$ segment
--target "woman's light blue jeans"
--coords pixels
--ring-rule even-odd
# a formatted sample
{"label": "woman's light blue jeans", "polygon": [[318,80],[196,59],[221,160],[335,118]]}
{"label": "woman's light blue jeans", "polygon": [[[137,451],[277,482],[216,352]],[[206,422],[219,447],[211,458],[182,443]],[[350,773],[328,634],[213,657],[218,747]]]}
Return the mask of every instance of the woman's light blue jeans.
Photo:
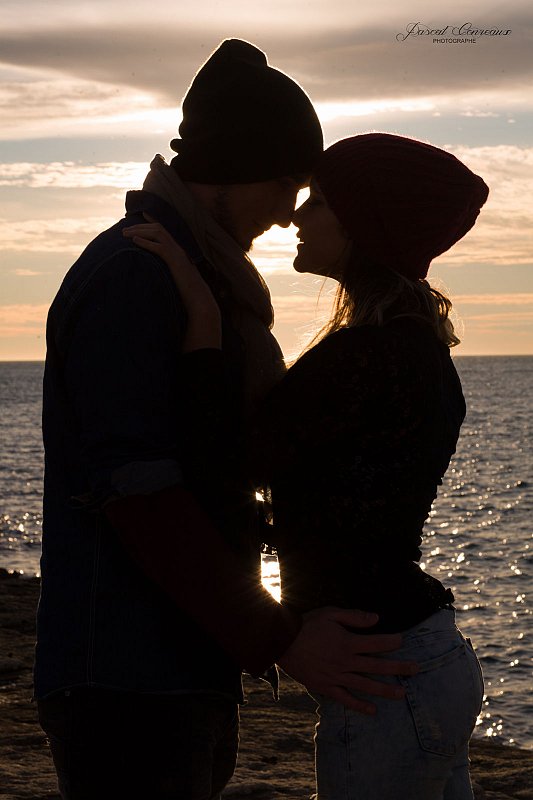
{"label": "woman's light blue jeans", "polygon": [[393,657],[417,660],[421,669],[415,677],[393,677],[381,679],[402,684],[407,690],[406,699],[398,701],[371,697],[377,708],[376,716],[367,716],[350,711],[340,704],[321,696],[316,698],[319,705],[315,739],[318,800],[472,800],[473,796],[469,774],[468,743],[481,707],[483,696],[483,680],[480,666],[469,639],[464,638],[455,625],[455,613],[451,610],[442,610],[403,634],[403,646]]}

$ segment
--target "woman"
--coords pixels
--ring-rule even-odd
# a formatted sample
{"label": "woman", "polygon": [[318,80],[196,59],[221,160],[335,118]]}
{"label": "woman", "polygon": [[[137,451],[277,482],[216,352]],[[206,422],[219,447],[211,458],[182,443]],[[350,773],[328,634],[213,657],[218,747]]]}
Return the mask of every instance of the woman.
{"label": "woman", "polygon": [[[303,354],[265,401],[262,429],[253,435],[256,467],[271,490],[274,516],[273,542],[278,552],[284,602],[303,612],[326,605],[372,610],[380,614],[376,631],[403,632],[403,647],[396,655],[418,661],[421,670],[414,678],[390,678],[407,689],[405,702],[379,701],[376,716],[362,716],[320,696],[316,739],[317,792],[320,800],[413,800],[465,800],[473,797],[468,774],[468,741],[480,709],[483,691],[480,668],[472,648],[455,627],[452,592],[419,568],[422,528],[455,448],[465,411],[464,398],[448,349],[458,343],[449,316],[451,302],[425,281],[430,261],[458,241],[473,225],[489,191],[481,179],[450,154],[421,142],[386,134],[369,134],[342,140],[325,151],[314,176],[309,199],[293,215],[300,240],[294,269],[330,277],[340,282],[333,317],[314,345]],[[130,228],[134,241],[166,259],[189,309],[190,324],[187,348],[220,347],[219,313],[209,291],[159,225]]]}

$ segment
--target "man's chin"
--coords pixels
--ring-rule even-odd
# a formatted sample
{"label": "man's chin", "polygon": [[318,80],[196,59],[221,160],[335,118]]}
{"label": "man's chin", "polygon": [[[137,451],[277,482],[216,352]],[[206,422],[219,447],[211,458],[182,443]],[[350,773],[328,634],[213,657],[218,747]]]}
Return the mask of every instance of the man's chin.
{"label": "man's chin", "polygon": [[253,249],[254,239],[248,236],[239,235],[235,232],[227,231],[231,237],[239,246],[244,252],[248,253]]}
{"label": "man's chin", "polygon": [[239,245],[241,246],[244,252],[248,253],[252,251],[254,244],[254,239],[246,238],[248,239],[242,239],[238,240]]}

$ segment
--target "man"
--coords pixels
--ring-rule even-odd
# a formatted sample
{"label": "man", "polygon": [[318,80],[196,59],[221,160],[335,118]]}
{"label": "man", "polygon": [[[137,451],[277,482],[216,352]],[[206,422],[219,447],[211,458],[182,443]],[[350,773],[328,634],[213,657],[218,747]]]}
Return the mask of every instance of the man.
{"label": "man", "polygon": [[[240,669],[259,675],[275,661],[301,682],[367,713],[370,703],[352,696],[348,689],[394,697],[398,690],[357,673],[411,672],[411,666],[359,655],[396,649],[400,637],[355,635],[343,627],[364,628],[376,623],[376,617],[355,611],[321,610],[302,620],[274,601],[257,581],[257,548],[261,538],[255,494],[240,455],[244,420],[253,416],[256,402],[282,373],[281,352],[270,332],[272,313],[267,289],[246,254],[254,238],[275,224],[289,226],[298,190],[306,183],[323,144],[320,125],[308,97],[289,77],[268,66],[264,54],[248,43],[232,40],[223,42],[197,74],[183,102],[182,138],[171,143],[178,154],[170,166],[156,156],[141,192],[128,193],[125,218],[95,239],[68,273],[51,308],[48,320],[43,422],[46,457],[41,598],[39,609],[35,680],[41,723],[49,738],[63,798],[183,798],[205,800],[218,795],[234,770],[237,741],[237,704],[241,699]],[[191,366],[181,350],[186,322],[178,293],[164,262],[126,241],[121,230],[147,216],[164,224],[195,262],[214,292],[222,313],[224,357],[231,384],[233,419],[219,422],[202,416],[211,413],[201,390],[190,396],[186,372]]]}

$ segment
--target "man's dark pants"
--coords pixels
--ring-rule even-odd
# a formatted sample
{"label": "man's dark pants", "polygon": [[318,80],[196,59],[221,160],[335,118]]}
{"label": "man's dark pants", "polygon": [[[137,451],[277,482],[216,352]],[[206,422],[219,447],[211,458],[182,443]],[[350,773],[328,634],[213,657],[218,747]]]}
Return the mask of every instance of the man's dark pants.
{"label": "man's dark pants", "polygon": [[146,694],[95,689],[74,689],[69,692],[60,692],[38,702],[40,723],[49,738],[62,800],[197,800],[211,800],[218,797],[235,770],[238,742],[238,708],[235,701],[218,694]]}

